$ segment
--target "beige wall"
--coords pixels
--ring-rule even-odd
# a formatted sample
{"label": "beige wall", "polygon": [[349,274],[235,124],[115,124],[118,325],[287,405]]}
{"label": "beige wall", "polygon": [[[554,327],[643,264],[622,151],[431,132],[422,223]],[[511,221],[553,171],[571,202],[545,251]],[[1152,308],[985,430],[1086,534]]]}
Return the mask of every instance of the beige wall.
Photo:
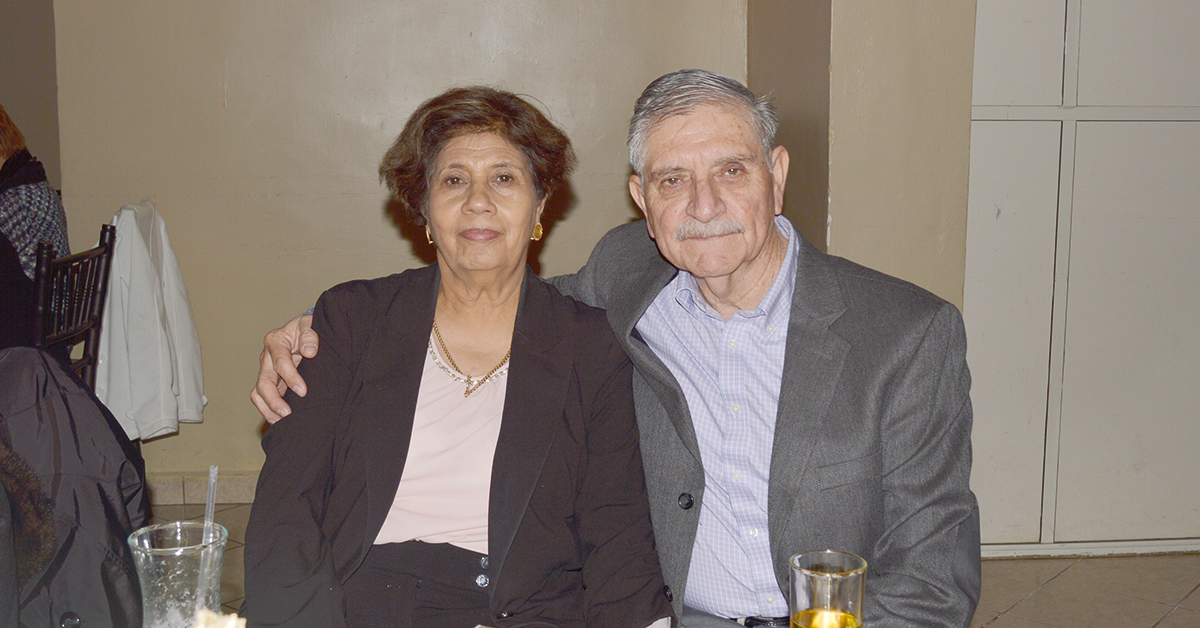
{"label": "beige wall", "polygon": [[822,249],[919,284],[961,307],[964,269],[967,182],[974,31],[974,1],[954,0],[899,2],[850,0],[748,0],[748,82],[753,90],[772,94],[781,119],[779,138],[793,156],[784,210],[807,238]]}
{"label": "beige wall", "polygon": [[956,0],[914,0],[910,2],[836,0],[832,1],[828,237],[828,251],[914,282],[961,307],[964,271],[975,2]]}
{"label": "beige wall", "polygon": [[780,124],[777,141],[788,148],[790,157],[789,178],[785,198],[784,213],[807,239],[824,250],[826,246],[826,232],[829,167],[830,71],[830,34],[831,6],[829,0],[805,2],[790,0],[750,0],[748,7],[747,34],[747,66],[748,86],[757,93],[770,94],[779,114]]}
{"label": "beige wall", "polygon": [[384,216],[385,193],[375,174],[378,159],[417,103],[455,84],[490,83],[535,96],[575,140],[582,166],[573,180],[574,205],[549,233],[541,259],[544,274],[576,270],[605,229],[635,217],[625,186],[624,128],[636,96],[652,78],[681,67],[704,67],[745,80],[746,3],[726,0],[631,0],[575,4],[505,0],[482,2],[243,2],[165,3],[148,0],[126,3],[55,2],[64,196],[76,249],[95,241],[97,229],[124,203],[154,196],[164,218],[190,294],[202,344],[208,401],[203,425],[184,425],[180,434],[147,443],[144,450],[151,473],[201,471],[213,462],[226,471],[254,471],[261,465],[260,421],[247,400],[263,332],[310,306],[322,289],[351,278],[377,276],[417,265],[412,247]]}
{"label": "beige wall", "polygon": [[[323,289],[346,279],[382,275],[419,264],[414,248],[384,216],[385,192],[375,178],[377,160],[417,103],[451,85],[484,82],[534,95],[571,135],[581,156],[581,169],[573,179],[574,203],[550,231],[540,258],[544,274],[574,271],[606,228],[636,217],[625,190],[624,128],[636,95],[654,76],[683,67],[705,67],[749,82],[754,89],[775,92],[784,113],[784,141],[814,170],[828,163],[830,251],[909,279],[959,303],[961,298],[974,2],[830,2],[830,75],[821,79],[819,51],[771,21],[771,14],[816,38],[808,8],[785,2],[710,0],[622,0],[608,3],[486,2],[389,3],[364,1],[316,3],[214,1],[200,5],[146,1],[113,5],[55,2],[64,197],[76,249],[94,241],[96,229],[124,203],[154,196],[165,218],[192,300],[204,353],[208,403],[204,423],[144,446],[150,472],[199,472],[214,462],[227,471],[254,471],[261,465],[260,422],[247,399],[263,332],[308,307]],[[788,210],[812,239],[823,238],[823,176],[794,167],[789,189],[804,191]],[[829,125],[818,123],[827,78]],[[774,59],[771,47],[790,44],[798,48]],[[784,63],[808,63],[792,80]]]}
{"label": "beige wall", "polygon": [[41,0],[5,0],[0,11],[0,103],[24,135],[28,149],[44,164],[50,186],[60,188],[59,132],[55,75],[55,41],[52,3]]}

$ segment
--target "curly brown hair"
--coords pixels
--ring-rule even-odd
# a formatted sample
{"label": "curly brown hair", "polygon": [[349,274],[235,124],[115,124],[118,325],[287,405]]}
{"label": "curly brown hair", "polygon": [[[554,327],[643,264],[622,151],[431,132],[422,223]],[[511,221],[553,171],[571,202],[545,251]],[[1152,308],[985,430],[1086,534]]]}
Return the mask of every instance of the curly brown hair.
{"label": "curly brown hair", "polygon": [[426,223],[425,213],[429,191],[429,175],[442,148],[453,138],[472,133],[496,133],[521,150],[529,163],[538,199],[543,199],[564,183],[576,164],[576,156],[565,133],[550,121],[530,103],[513,93],[484,86],[471,86],[451,89],[425,102],[411,115],[404,128],[384,156],[379,168],[380,179],[401,202],[405,215],[419,226]]}

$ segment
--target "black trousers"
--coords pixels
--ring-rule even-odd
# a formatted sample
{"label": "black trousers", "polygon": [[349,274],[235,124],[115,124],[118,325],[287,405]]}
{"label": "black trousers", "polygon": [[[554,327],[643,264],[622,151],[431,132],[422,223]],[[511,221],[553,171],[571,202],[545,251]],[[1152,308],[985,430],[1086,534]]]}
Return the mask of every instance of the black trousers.
{"label": "black trousers", "polygon": [[373,545],[363,563],[344,586],[348,627],[353,628],[401,628],[418,627],[473,628],[477,625],[495,625],[489,611],[489,597],[490,576],[485,555],[447,544],[432,544],[416,541],[406,543]]}

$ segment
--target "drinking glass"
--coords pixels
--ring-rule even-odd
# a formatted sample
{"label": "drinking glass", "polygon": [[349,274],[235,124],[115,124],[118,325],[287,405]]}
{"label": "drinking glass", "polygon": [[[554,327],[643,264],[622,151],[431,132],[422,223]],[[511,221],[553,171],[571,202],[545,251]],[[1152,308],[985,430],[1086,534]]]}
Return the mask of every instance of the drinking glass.
{"label": "drinking glass", "polygon": [[185,521],[160,524],[141,528],[130,535],[128,542],[131,548],[139,578],[143,602],[143,628],[189,628],[198,609],[206,609],[220,613],[220,583],[224,549],[228,536],[227,530],[219,524],[207,524],[199,521]]}
{"label": "drinking glass", "polygon": [[794,556],[790,560],[790,573],[791,581],[789,601],[792,628],[860,628],[863,591],[867,564],[865,560],[855,554],[832,550],[808,551]]}

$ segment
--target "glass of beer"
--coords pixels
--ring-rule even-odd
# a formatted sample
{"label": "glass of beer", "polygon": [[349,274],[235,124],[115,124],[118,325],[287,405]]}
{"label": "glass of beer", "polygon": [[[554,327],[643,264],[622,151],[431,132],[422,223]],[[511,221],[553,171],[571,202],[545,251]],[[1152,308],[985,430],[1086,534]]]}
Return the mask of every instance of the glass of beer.
{"label": "glass of beer", "polygon": [[867,564],[863,558],[851,553],[832,550],[808,551],[794,556],[790,560],[790,571],[791,583],[789,601],[792,628],[860,628],[864,586]]}

